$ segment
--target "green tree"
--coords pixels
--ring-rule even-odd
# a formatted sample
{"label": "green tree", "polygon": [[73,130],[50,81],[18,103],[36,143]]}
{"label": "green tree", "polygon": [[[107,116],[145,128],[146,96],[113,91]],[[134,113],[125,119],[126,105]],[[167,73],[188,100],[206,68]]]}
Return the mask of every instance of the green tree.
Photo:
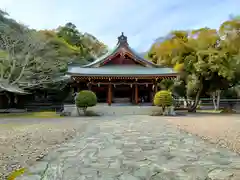
{"label": "green tree", "polygon": [[72,23],[68,22],[65,26],[61,26],[56,30],[58,37],[62,38],[69,44],[78,48],[79,50],[79,56],[75,59],[78,59],[78,61],[85,62],[83,61],[90,62],[94,60],[98,57],[106,53],[107,52],[107,48],[104,44],[97,40],[97,38],[96,38],[90,34],[86,33],[82,33],[78,31],[77,27]]}
{"label": "green tree", "polygon": [[226,37],[224,40],[219,34],[217,30],[206,28],[190,31],[176,31],[172,32],[171,37],[162,43],[156,48],[151,53],[156,55],[159,62],[159,64],[163,64],[172,67],[177,64],[183,64],[184,70],[184,78],[182,78],[186,83],[186,92],[188,97],[194,96],[195,98],[194,104],[188,109],[191,111],[195,111],[199,101],[200,97],[203,92],[215,92],[218,90],[225,89],[232,85],[232,83],[236,78],[236,73],[238,70],[238,61],[235,56],[233,52],[235,52],[234,48],[228,47],[226,41]]}
{"label": "green tree", "polygon": [[164,79],[157,85],[160,86],[161,90],[170,90],[171,91],[174,85],[174,80],[170,79]]}
{"label": "green tree", "polygon": [[173,100],[172,93],[170,91],[164,90],[160,90],[162,91],[157,92],[154,97],[154,105],[158,106],[162,108],[163,114],[165,111],[166,107],[172,106],[173,104]]}
{"label": "green tree", "polygon": [[77,108],[79,108],[83,109],[84,114],[86,115],[87,111],[87,108],[90,107],[95,106],[97,103],[97,97],[95,93],[91,91],[85,90],[83,90],[79,92],[76,96],[75,101]]}
{"label": "green tree", "polygon": [[44,51],[47,56],[51,59],[57,60],[58,62],[62,64],[62,69],[66,69],[67,62],[68,63],[74,61],[80,56],[79,48],[75,46],[68,43],[65,39],[58,37],[55,31],[45,30],[44,31],[40,31],[38,32],[41,37],[42,35],[42,41],[46,42]]}
{"label": "green tree", "polygon": [[65,40],[68,44],[73,45],[79,47],[83,46],[82,45],[82,40],[81,38],[82,34],[78,31],[76,26],[72,23],[70,22],[68,23],[64,26],[60,26],[57,30],[57,35]]}
{"label": "green tree", "polygon": [[42,38],[36,31],[28,30],[19,34],[19,32],[6,26],[2,26],[0,30],[0,91],[16,93],[28,93],[29,90],[37,88],[45,88],[52,84],[57,84],[61,82],[67,83],[68,77],[65,78],[59,71],[62,65],[62,64],[57,61],[57,59],[50,59],[46,48],[45,49],[46,42],[42,41]]}

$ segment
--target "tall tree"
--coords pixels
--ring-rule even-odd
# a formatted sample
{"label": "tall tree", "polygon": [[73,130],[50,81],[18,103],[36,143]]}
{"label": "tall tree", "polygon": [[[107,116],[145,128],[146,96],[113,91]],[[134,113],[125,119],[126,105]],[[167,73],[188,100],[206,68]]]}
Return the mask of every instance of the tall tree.
{"label": "tall tree", "polygon": [[[183,78],[186,83],[186,92],[188,96],[194,95],[195,99],[194,103],[190,109],[190,111],[195,111],[199,101],[200,96],[204,92],[209,92],[209,93],[218,91],[222,89],[225,89],[232,85],[232,83],[236,76],[238,61],[233,54],[235,48],[229,49],[222,37],[219,34],[217,30],[206,28],[196,30],[190,31],[175,31],[171,33],[171,38],[166,40],[159,45],[151,49],[153,54],[155,54],[155,59],[157,59],[159,64],[163,64],[169,66],[173,66],[177,64],[183,64],[185,76]],[[222,44],[223,40],[224,42],[225,48]]]}
{"label": "tall tree", "polygon": [[57,30],[57,35],[61,38],[62,38],[69,44],[78,48],[80,53],[80,54],[78,57],[79,61],[85,61],[83,60],[92,61],[96,58],[104,54],[105,54],[107,49],[105,45],[99,41],[93,36],[87,33],[82,34],[84,33],[79,32],[77,28],[74,24],[69,22],[64,26],[60,26]]}
{"label": "tall tree", "polygon": [[75,46],[81,47],[82,46],[81,35],[83,35],[79,32],[74,24],[69,22],[70,23],[68,23],[64,26],[60,26],[57,30],[57,35],[62,38],[68,43]]}
{"label": "tall tree", "polygon": [[75,60],[76,58],[80,56],[81,52],[80,54],[79,48],[75,46],[70,44],[64,39],[60,37],[58,37],[55,31],[47,30],[42,30],[38,32],[40,36],[42,36],[44,42],[46,42],[45,45],[45,52],[49,57],[51,59],[58,60],[58,62],[62,64],[63,68],[65,67],[66,68],[67,63],[68,63]]}
{"label": "tall tree", "polygon": [[24,93],[28,90],[34,88],[44,88],[49,84],[53,84],[61,81],[59,71],[61,64],[55,59],[49,59],[49,54],[47,53],[45,48],[46,42],[42,41],[42,37],[35,31],[30,30],[20,34],[16,31],[7,27],[2,27],[0,30],[0,50],[1,54],[0,59],[0,91],[8,91],[16,93]]}

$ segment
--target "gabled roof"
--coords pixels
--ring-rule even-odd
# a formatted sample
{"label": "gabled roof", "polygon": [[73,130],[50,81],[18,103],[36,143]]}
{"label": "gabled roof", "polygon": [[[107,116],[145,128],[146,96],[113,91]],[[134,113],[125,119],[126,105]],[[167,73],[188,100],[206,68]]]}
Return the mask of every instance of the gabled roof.
{"label": "gabled roof", "polygon": [[95,60],[95,61],[81,67],[85,68],[98,67],[106,61],[107,61],[113,57],[117,54],[120,53],[124,54],[126,53],[131,55],[133,59],[134,60],[141,63],[142,64],[147,67],[159,67],[159,66],[145,59],[130,47],[127,41],[127,38],[122,32],[121,36],[118,37],[118,42],[116,46],[110,51],[104,55]]}

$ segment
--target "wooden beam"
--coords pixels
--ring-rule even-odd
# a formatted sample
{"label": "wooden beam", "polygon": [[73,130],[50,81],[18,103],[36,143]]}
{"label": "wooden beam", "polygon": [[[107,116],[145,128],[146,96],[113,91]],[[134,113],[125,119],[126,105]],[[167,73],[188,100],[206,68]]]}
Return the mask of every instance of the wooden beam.
{"label": "wooden beam", "polygon": [[107,98],[108,96],[107,101],[108,105],[111,106],[112,102],[112,84],[109,83],[108,86],[108,93]]}
{"label": "wooden beam", "polygon": [[72,80],[75,81],[79,81],[86,80],[90,81],[95,79],[99,80],[100,79],[110,79],[108,78],[115,79],[136,79],[134,78],[142,79],[146,79],[153,80],[157,78],[158,79],[172,78],[176,78],[180,75],[173,74],[170,74],[162,76],[160,75],[156,75],[150,76],[152,75],[146,76],[133,76],[135,75],[131,76],[116,76],[118,77],[110,76],[100,76],[96,77],[90,76],[82,76],[72,75]]}

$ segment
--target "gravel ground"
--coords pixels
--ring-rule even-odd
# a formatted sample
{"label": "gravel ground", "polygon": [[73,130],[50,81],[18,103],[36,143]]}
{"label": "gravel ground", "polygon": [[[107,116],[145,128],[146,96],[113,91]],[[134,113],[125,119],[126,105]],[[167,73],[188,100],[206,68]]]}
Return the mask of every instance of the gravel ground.
{"label": "gravel ground", "polygon": [[33,163],[42,158],[47,154],[50,149],[56,148],[60,144],[74,137],[78,133],[76,132],[81,132],[81,129],[84,128],[85,122],[83,120],[71,118],[69,119],[62,118],[58,119],[5,119],[1,118],[0,121],[0,179],[5,179],[8,174],[13,171],[22,167],[27,167],[32,165]]}
{"label": "gravel ground", "polygon": [[[6,175],[15,170],[21,167],[28,167],[45,156],[49,151],[57,147],[64,142],[71,139],[83,130],[90,119],[89,117],[87,121],[81,118],[70,118],[48,119],[15,119],[0,118],[0,179],[5,179]],[[161,119],[166,119],[171,123],[175,125],[179,128],[207,139],[216,144],[230,148],[236,152],[240,153],[240,116],[185,116],[183,117],[161,117]]]}
{"label": "gravel ground", "polygon": [[200,115],[202,116],[197,116],[179,117],[169,118],[168,121],[175,125],[179,128],[183,130],[199,136],[219,146],[228,148],[240,154],[240,115]]}

